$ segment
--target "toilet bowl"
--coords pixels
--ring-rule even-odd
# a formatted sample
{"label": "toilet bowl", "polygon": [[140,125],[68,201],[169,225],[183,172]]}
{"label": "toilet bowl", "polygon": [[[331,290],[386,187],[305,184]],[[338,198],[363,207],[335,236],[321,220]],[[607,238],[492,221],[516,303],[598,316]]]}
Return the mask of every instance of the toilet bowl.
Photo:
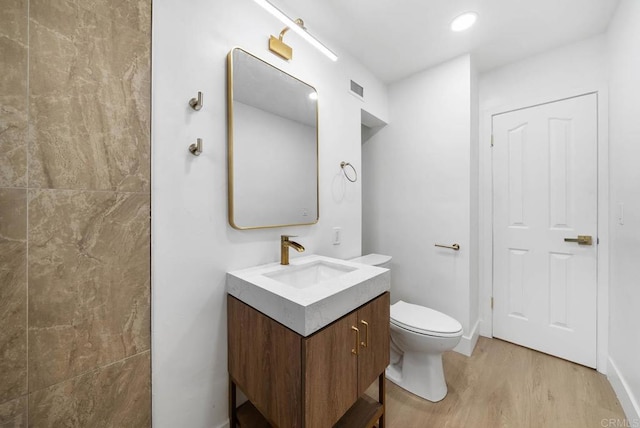
{"label": "toilet bowl", "polygon": [[[401,300],[391,305],[390,312],[391,346],[390,364],[386,370],[386,378],[406,390],[427,400],[435,402],[442,400],[447,395],[447,390],[442,361],[442,353],[452,349],[460,342],[463,332],[461,324],[450,316],[426,307],[405,302]],[[365,256],[350,260],[355,262],[389,268],[391,257],[375,254]]]}

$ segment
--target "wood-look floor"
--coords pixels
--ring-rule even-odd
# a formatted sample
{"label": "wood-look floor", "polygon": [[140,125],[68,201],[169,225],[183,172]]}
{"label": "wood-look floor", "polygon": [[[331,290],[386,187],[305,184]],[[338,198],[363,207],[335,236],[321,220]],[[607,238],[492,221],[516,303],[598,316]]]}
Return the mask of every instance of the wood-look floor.
{"label": "wood-look floor", "polygon": [[[606,378],[595,370],[503,341],[481,337],[471,358],[451,351],[444,354],[444,369],[449,391],[445,399],[437,403],[432,403],[411,394],[387,380],[386,387],[386,422],[388,428],[423,428],[430,427],[471,428],[498,427],[521,428],[556,428],[577,427],[584,428],[609,426],[603,420],[615,419],[622,422],[625,418],[622,408]],[[377,397],[377,386],[375,382],[367,393]]]}

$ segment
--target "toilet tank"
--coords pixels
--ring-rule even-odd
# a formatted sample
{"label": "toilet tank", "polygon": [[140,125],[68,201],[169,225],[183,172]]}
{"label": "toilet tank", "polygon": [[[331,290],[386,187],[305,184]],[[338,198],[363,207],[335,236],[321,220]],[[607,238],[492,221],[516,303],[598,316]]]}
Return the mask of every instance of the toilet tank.
{"label": "toilet tank", "polygon": [[382,267],[382,268],[391,269],[391,264],[392,256],[377,254],[374,253],[370,254],[349,260],[356,263],[360,263],[368,265]]}

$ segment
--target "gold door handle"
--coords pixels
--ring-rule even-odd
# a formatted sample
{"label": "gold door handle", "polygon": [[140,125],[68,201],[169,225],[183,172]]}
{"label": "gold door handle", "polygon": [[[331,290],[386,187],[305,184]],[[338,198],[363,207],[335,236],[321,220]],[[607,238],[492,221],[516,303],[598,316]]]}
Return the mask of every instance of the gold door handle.
{"label": "gold door handle", "polygon": [[575,242],[579,244],[580,245],[584,245],[591,246],[593,242],[592,241],[592,236],[588,235],[580,235],[576,238],[564,238],[565,243],[566,242]]}
{"label": "gold door handle", "polygon": [[356,336],[355,349],[354,347],[351,351],[351,353],[355,355],[359,355],[360,334],[360,332],[358,328],[354,326],[352,326],[351,329],[356,332]]}
{"label": "gold door handle", "polygon": [[368,335],[369,325],[366,321],[362,320],[359,322],[364,325],[366,327],[365,332],[365,341],[360,342],[360,345],[365,348],[368,347]]}

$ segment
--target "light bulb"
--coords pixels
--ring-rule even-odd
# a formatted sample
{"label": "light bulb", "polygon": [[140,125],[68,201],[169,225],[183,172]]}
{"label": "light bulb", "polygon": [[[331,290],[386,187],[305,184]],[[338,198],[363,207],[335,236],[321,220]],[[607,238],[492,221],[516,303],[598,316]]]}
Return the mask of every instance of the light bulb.
{"label": "light bulb", "polygon": [[451,31],[458,32],[466,30],[473,26],[477,20],[478,16],[477,12],[465,12],[454,19],[451,23]]}

